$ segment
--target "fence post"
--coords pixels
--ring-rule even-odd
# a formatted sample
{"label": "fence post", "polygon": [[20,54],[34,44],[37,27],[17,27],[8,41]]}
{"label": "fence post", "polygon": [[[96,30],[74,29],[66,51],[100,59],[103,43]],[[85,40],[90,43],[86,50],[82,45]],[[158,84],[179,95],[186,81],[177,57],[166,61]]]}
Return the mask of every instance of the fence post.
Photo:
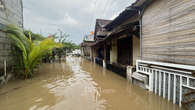
{"label": "fence post", "polygon": [[154,85],[153,80],[153,74],[154,74],[152,69],[151,68],[151,73],[149,75],[149,91],[152,92],[153,92],[153,83]]}

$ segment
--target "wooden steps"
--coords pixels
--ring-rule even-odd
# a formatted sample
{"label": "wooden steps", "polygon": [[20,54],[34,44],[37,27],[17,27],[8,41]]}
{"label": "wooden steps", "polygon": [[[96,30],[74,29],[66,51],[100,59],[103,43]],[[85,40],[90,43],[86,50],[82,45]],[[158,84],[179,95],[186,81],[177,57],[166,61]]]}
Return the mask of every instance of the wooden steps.
{"label": "wooden steps", "polygon": [[195,94],[195,91],[191,91],[191,92],[184,94],[184,96],[188,96],[194,94]]}
{"label": "wooden steps", "polygon": [[183,102],[181,102],[183,106],[186,110],[190,110],[190,107],[182,101]]}
{"label": "wooden steps", "polygon": [[184,95],[184,99],[187,101],[183,101],[181,102],[183,106],[186,110],[191,110],[189,106],[189,104],[190,104],[194,103],[195,105],[195,98],[190,98],[190,95],[195,95],[195,90],[189,92],[185,94]]}
{"label": "wooden steps", "polygon": [[148,77],[137,72],[134,72],[132,76],[132,78],[133,78],[142,82],[146,82],[147,78]]}
{"label": "wooden steps", "polygon": [[181,102],[184,104],[189,104],[195,102],[195,99],[190,99],[192,100],[188,100],[184,102],[184,101]]}
{"label": "wooden steps", "polygon": [[[145,89],[148,89],[147,80],[148,82],[148,77],[145,75],[138,72],[133,72],[132,77],[132,82],[137,85]],[[133,80],[136,80],[140,82],[142,83],[137,83]]]}

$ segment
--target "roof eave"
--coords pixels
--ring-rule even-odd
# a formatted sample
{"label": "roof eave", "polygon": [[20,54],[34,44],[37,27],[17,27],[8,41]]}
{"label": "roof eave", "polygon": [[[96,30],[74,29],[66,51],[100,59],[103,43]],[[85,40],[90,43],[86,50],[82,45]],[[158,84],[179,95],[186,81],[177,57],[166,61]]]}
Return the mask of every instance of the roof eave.
{"label": "roof eave", "polygon": [[[128,7],[121,13],[120,14],[119,16],[114,19],[114,20],[105,26],[105,28],[109,31],[110,31],[114,28],[121,24],[120,22],[118,23],[116,23],[118,20],[122,22],[125,20],[121,19],[123,20],[119,20],[123,17],[127,16],[130,15],[128,16],[133,16],[138,13],[138,10],[142,9],[144,4],[149,1],[153,1],[151,0],[136,0],[136,2],[132,4],[132,5]],[[131,15],[129,14],[127,15],[127,13],[132,13]],[[127,18],[128,20],[128,17]]]}

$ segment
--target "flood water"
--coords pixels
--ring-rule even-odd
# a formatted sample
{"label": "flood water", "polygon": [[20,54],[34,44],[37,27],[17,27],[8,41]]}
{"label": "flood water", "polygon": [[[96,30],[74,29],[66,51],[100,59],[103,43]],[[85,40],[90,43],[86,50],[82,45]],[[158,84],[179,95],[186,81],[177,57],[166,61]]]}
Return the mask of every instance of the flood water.
{"label": "flood water", "polygon": [[68,57],[66,62],[51,64],[43,64],[37,74],[32,79],[23,81],[21,80],[16,80],[12,81],[0,88],[0,110],[181,110],[178,106],[171,103],[161,97],[148,92],[145,90],[136,86],[132,85],[124,78],[119,76],[114,73],[107,70],[93,63],[81,58]]}

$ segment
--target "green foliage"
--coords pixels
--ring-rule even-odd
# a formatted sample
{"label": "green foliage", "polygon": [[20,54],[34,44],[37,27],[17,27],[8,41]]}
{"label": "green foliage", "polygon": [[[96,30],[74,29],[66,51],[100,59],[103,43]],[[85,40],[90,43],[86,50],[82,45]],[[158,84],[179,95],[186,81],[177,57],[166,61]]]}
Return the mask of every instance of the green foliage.
{"label": "green foliage", "polygon": [[62,29],[58,29],[58,33],[56,33],[53,35],[55,40],[60,43],[64,45],[62,46],[64,47],[56,49],[55,52],[60,55],[65,54],[67,53],[65,52],[71,52],[76,49],[79,49],[81,47],[77,45],[76,44],[71,42],[71,41],[68,40],[69,35],[61,30]]}
{"label": "green foliage", "polygon": [[68,52],[72,52],[73,50],[78,49],[81,47],[79,46],[74,43],[68,42],[64,42],[63,44],[63,48]]}
{"label": "green foliage", "polygon": [[[26,37],[30,38],[31,37],[32,41],[39,40],[37,41],[41,41],[47,38],[45,38],[45,37],[40,34],[34,33],[33,32],[29,30],[25,30],[24,33]],[[31,36],[29,36],[30,34]]]}
{"label": "green foliage", "polygon": [[16,64],[22,66],[19,68],[23,70],[24,71],[20,75],[25,78],[31,77],[33,75],[33,71],[36,66],[40,61],[44,55],[45,55],[49,52],[53,50],[51,49],[62,47],[62,45],[58,43],[55,42],[53,38],[47,38],[41,41],[37,41],[37,40],[32,41],[31,36],[32,36],[30,32],[27,37],[22,30],[16,26],[14,25],[8,25],[5,31],[11,39],[15,49],[18,50],[14,53],[21,57],[19,57],[15,60],[20,60],[20,64]]}

